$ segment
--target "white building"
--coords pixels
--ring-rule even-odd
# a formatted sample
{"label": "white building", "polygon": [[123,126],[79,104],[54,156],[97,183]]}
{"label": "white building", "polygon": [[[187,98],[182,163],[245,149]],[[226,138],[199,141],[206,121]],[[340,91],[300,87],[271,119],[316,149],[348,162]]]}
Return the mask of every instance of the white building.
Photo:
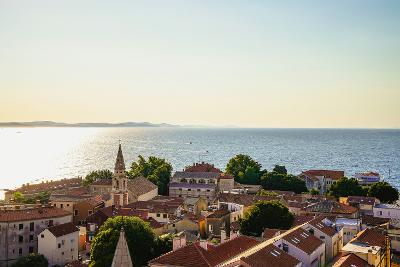
{"label": "white building", "polygon": [[361,185],[368,185],[379,182],[380,181],[380,177],[379,173],[373,172],[366,172],[362,173],[357,173],[354,175],[354,179],[355,177]]}
{"label": "white building", "polygon": [[357,233],[361,231],[361,221],[360,219],[352,218],[337,218],[335,223],[337,228],[342,228],[343,230],[343,245],[347,244],[349,241],[353,239],[353,237],[357,235]]}
{"label": "white building", "polygon": [[56,265],[63,266],[67,263],[78,260],[79,238],[79,229],[71,222],[69,223],[62,224],[50,227],[42,231],[38,236],[38,253],[44,255],[48,260],[50,266]]}
{"label": "white building", "polygon": [[400,218],[400,206],[393,204],[387,204],[381,203],[383,204],[376,204],[373,208],[373,215],[374,217],[385,218],[395,219],[399,220]]}
{"label": "white building", "polygon": [[307,189],[314,189],[318,190],[321,194],[325,193],[330,187],[330,186],[334,184],[339,180],[344,177],[344,171],[330,170],[306,170],[308,171],[304,171],[298,176],[301,178],[306,182]]}
{"label": "white building", "polygon": [[310,233],[305,230],[300,228],[284,236],[279,240],[274,243],[274,245],[280,248],[287,253],[302,262],[302,267],[316,267],[325,266],[325,243],[320,240]]}
{"label": "white building", "polygon": [[65,223],[72,222],[72,215],[70,212],[54,207],[35,207],[37,208],[17,210],[0,211],[0,225],[1,229],[0,238],[0,266],[9,266],[14,261],[20,257],[27,256],[28,254],[37,252],[37,235],[47,227]]}

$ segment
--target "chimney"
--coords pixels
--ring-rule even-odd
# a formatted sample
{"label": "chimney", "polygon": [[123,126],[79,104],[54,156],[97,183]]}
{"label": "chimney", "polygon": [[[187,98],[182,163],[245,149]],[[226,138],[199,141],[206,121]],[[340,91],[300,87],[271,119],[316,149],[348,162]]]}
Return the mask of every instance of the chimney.
{"label": "chimney", "polygon": [[186,236],[183,232],[183,234],[177,236],[173,238],[173,251],[175,251],[185,246],[186,246]]}
{"label": "chimney", "polygon": [[37,207],[41,207],[42,205],[39,199],[37,199],[35,203],[36,208]]}
{"label": "chimney", "polygon": [[207,250],[207,245],[208,241],[206,240],[200,240],[200,245],[203,249]]}

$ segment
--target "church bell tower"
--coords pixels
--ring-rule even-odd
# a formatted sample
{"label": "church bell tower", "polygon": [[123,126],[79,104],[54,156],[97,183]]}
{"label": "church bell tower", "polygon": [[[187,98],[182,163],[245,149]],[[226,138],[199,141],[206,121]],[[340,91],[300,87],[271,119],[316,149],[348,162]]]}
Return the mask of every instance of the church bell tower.
{"label": "church bell tower", "polygon": [[112,180],[112,192],[111,190],[112,201],[115,206],[124,206],[128,204],[128,191],[127,186],[128,180],[125,173],[125,165],[123,156],[122,151],[121,144],[120,142],[114,169],[114,174]]}

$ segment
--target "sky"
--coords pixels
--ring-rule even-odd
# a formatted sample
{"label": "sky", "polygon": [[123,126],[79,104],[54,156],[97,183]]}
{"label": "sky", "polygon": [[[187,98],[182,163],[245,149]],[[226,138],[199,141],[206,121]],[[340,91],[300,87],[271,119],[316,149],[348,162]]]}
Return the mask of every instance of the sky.
{"label": "sky", "polygon": [[141,121],[172,123],[186,125],[304,128],[400,128],[400,1],[339,0],[335,1],[256,1],[216,0],[205,1],[175,0],[113,1],[46,1],[0,0],[0,121],[22,121],[49,120],[67,122],[110,122]]}

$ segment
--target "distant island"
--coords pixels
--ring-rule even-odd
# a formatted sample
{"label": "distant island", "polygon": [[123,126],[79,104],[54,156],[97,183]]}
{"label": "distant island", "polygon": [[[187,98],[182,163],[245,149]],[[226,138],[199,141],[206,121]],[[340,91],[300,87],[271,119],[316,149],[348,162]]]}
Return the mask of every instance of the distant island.
{"label": "distant island", "polygon": [[181,127],[178,125],[163,123],[159,123],[159,124],[147,122],[133,122],[111,123],[66,123],[62,122],[44,121],[34,121],[30,122],[0,122],[0,127]]}

